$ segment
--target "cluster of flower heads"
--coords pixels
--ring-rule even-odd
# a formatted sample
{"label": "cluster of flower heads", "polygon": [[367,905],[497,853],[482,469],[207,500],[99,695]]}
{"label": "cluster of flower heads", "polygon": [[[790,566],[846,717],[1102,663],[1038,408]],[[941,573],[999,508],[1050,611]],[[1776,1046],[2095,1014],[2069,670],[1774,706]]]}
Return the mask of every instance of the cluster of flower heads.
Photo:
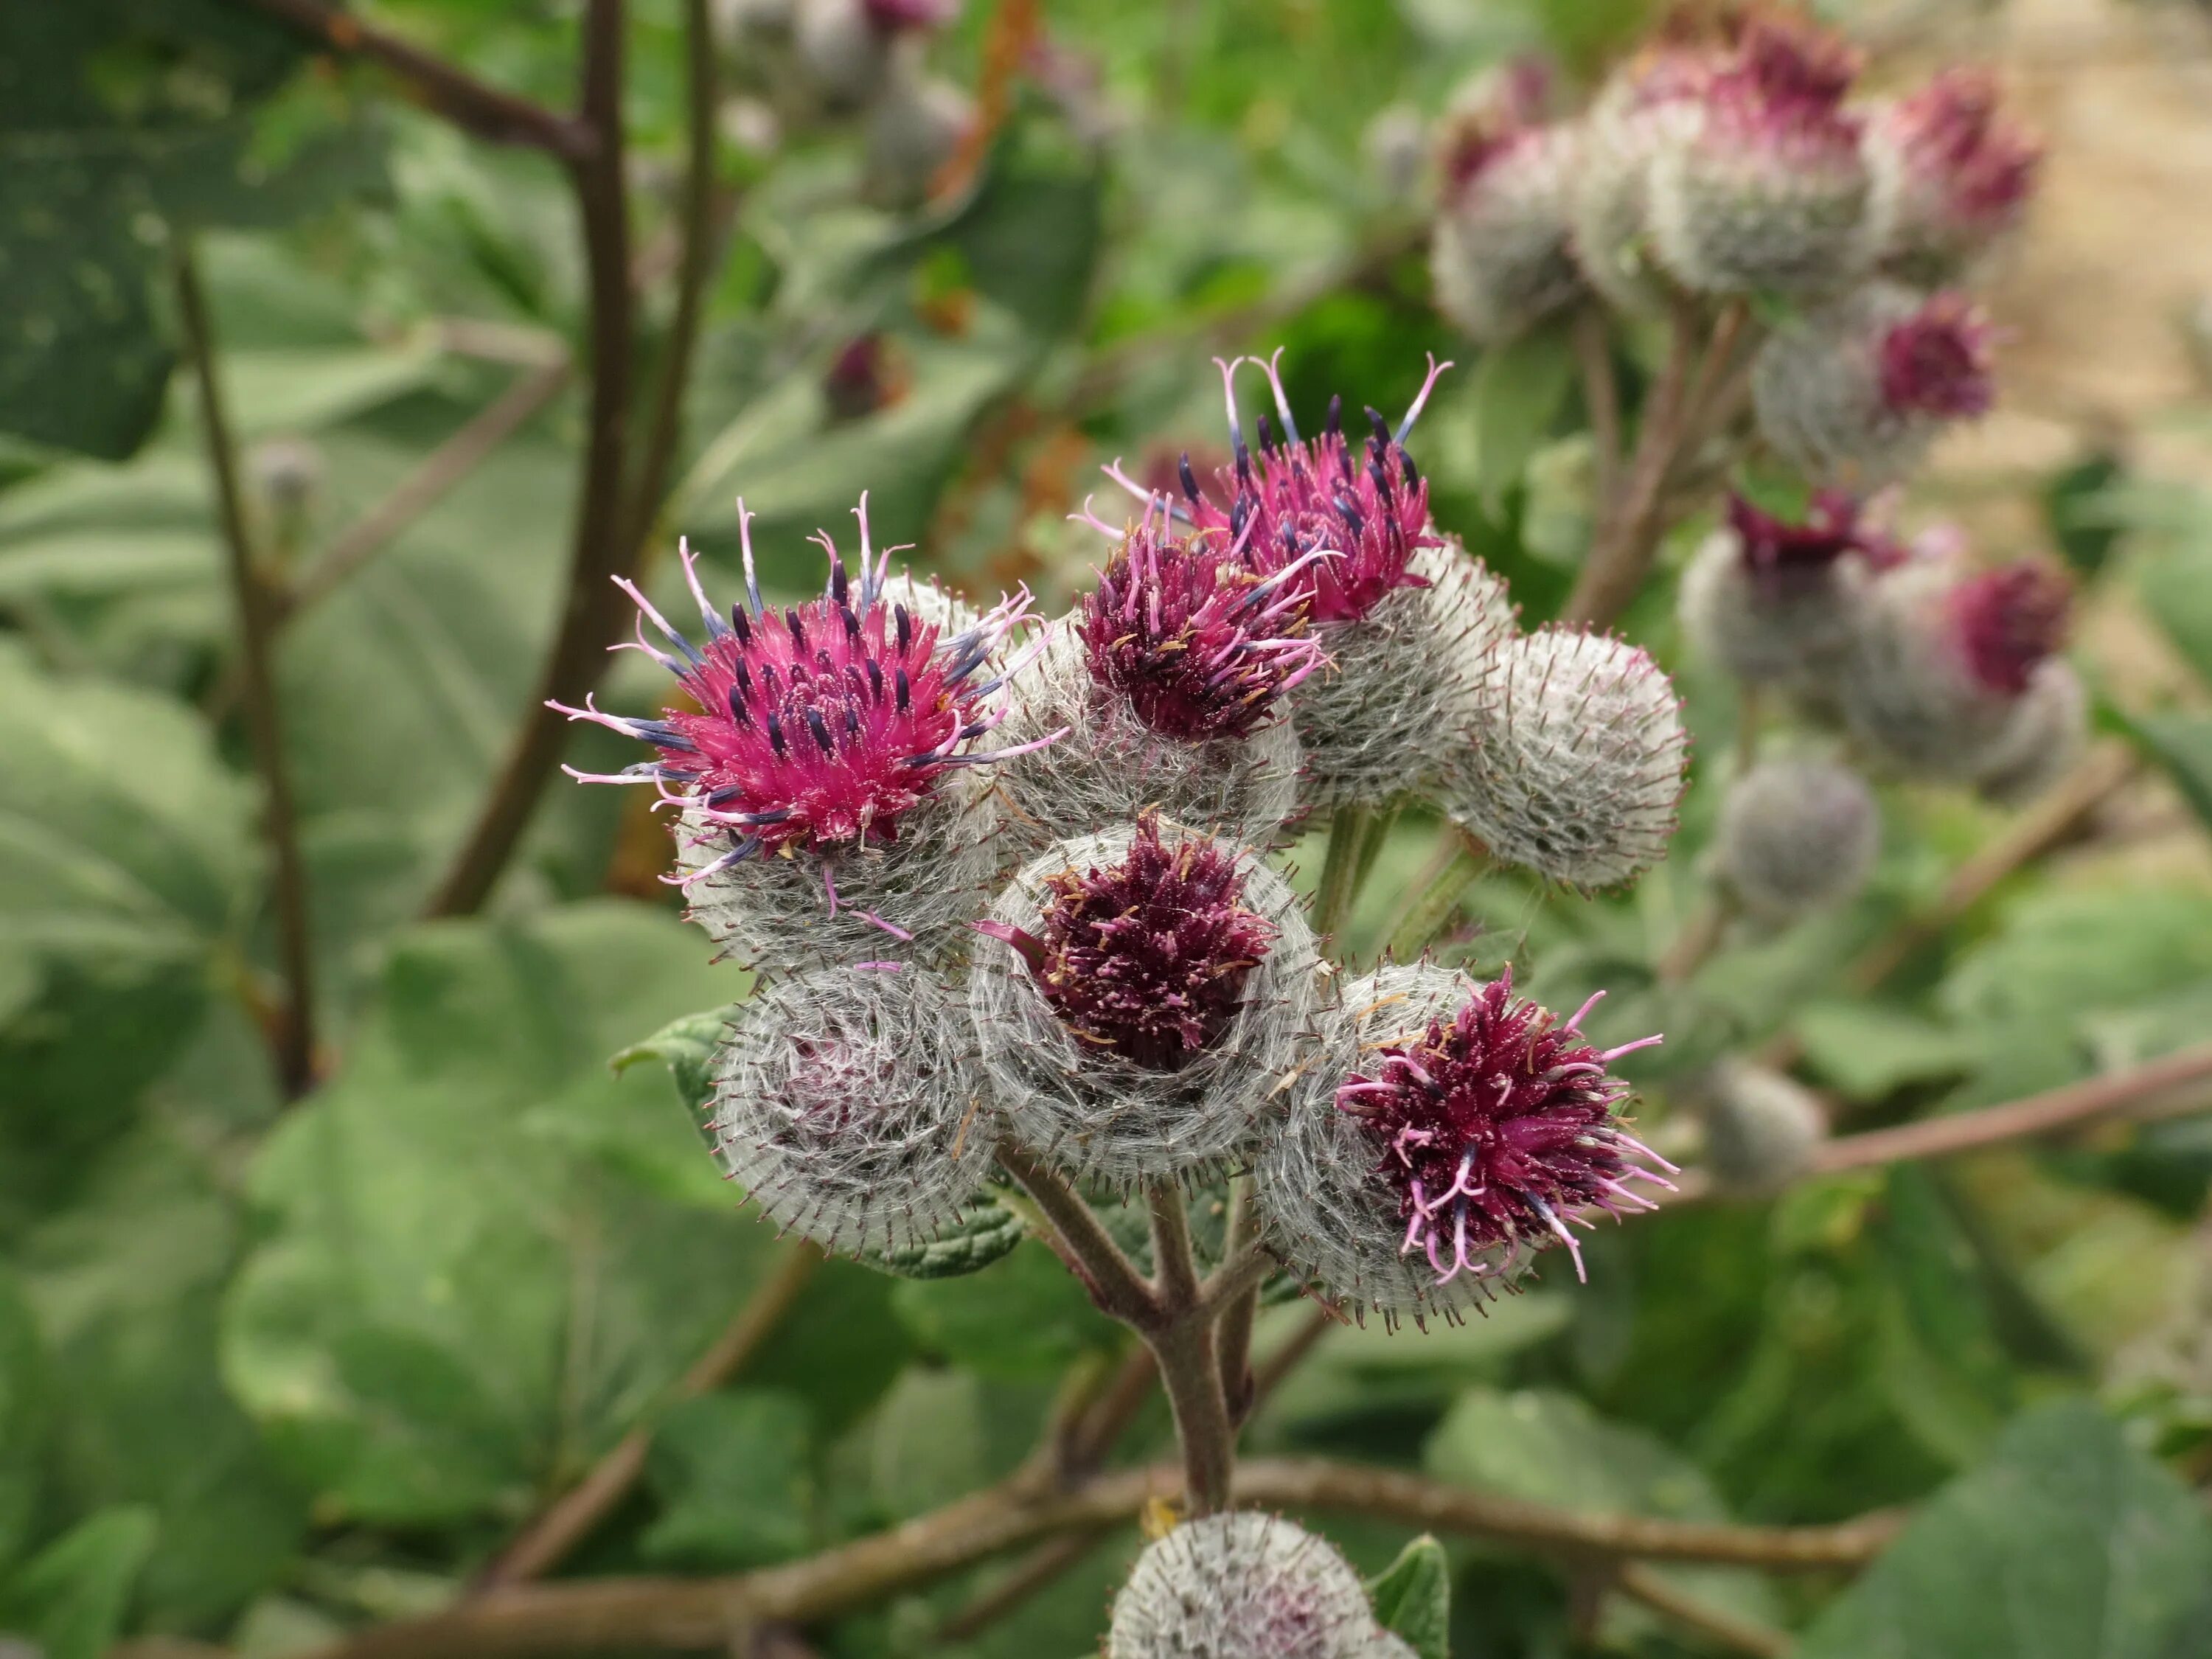
{"label": "cluster of flower heads", "polygon": [[974,103],[961,88],[931,73],[927,62],[929,41],[957,15],[960,0],[717,0],[716,19],[738,84],[745,88],[725,118],[750,148],[770,148],[787,135],[858,120],[864,136],[867,183],[873,194],[897,205],[921,199],[975,124]]}
{"label": "cluster of flower heads", "polygon": [[684,700],[653,718],[567,710],[649,745],[652,758],[586,781],[649,785],[672,814],[691,913],[768,988],[741,1010],[720,1058],[708,1125],[723,1166],[776,1222],[836,1249],[899,1252],[951,1227],[1005,1145],[1109,1192],[1250,1170],[1278,1255],[1328,1296],[1389,1317],[1456,1316],[1593,1215],[1632,1206],[1646,1151],[1622,1127],[1611,1050],[1497,982],[1421,969],[1416,996],[1388,978],[1341,984],[1272,851],[1307,814],[1425,793],[1550,878],[1590,886],[1624,882],[1662,855],[1681,783],[1682,737],[1671,689],[1644,654],[1610,639],[1551,629],[1521,636],[1503,585],[1436,526],[1407,442],[1439,366],[1405,417],[1354,444],[1334,406],[1314,439],[1302,439],[1274,362],[1262,363],[1274,414],[1247,444],[1226,363],[1231,459],[1203,483],[1187,459],[1115,527],[1093,587],[1064,617],[1037,621],[1024,592],[982,611],[892,569],[860,507],[857,563],[819,535],[829,576],[816,598],[770,605],[755,580],[750,519],[739,506],[743,600],[718,611],[687,546],[682,574],[700,623],[680,629],[636,587],[638,649],[672,672]]}

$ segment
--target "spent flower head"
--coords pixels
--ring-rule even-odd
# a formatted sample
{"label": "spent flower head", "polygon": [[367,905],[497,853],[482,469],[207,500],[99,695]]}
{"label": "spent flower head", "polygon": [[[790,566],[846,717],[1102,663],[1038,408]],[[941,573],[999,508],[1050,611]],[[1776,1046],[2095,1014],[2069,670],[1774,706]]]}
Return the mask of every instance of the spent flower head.
{"label": "spent flower head", "polygon": [[1776,13],[1755,16],[1746,25],[1733,58],[1712,75],[1705,88],[1711,140],[1764,146],[1791,154],[1805,161],[1855,152],[1862,131],[1859,118],[1844,108],[1844,101],[1861,66],[1861,56],[1844,41],[1816,26]]}
{"label": "spent flower head", "polygon": [[[730,836],[728,851],[685,875],[689,884],[760,854],[895,842],[902,817],[928,799],[953,769],[1001,759],[1051,739],[992,752],[970,747],[1003,717],[988,701],[1006,676],[977,677],[1028,610],[1026,592],[993,608],[976,627],[948,640],[884,592],[890,552],[870,550],[864,497],[856,510],[862,546],[857,580],[826,533],[816,536],[830,561],[830,580],[822,597],[786,607],[764,605],[754,572],[749,514],[738,504],[747,597],[724,617],[706,598],[690,547],[681,550],[685,575],[704,628],[704,646],[694,646],[628,579],[616,578],[641,614],[634,647],[674,673],[695,707],[667,709],[655,720],[554,705],[574,720],[588,720],[653,745],[659,757],[611,775],[570,775],[586,781],[655,784],[665,797]],[[664,650],[644,633],[647,621],[673,650]]]}
{"label": "spent flower head", "polygon": [[1022,957],[1048,1003],[1078,1042],[1152,1070],[1174,1072],[1203,1051],[1226,1029],[1242,1006],[1248,979],[1275,941],[1277,925],[1244,902],[1244,874],[1231,851],[1206,837],[1187,836],[1164,842],[1157,812],[1141,815],[1125,856],[1110,866],[1068,869],[1049,878],[1041,938],[997,920],[976,923],[977,928],[1011,945]]}
{"label": "spent flower head", "polygon": [[1296,584],[1304,565],[1262,576],[1211,538],[1170,535],[1166,514],[1148,507],[1142,521],[1127,530],[1093,592],[1079,606],[1080,634],[1093,680],[1127,699],[1136,717],[1153,731],[1187,742],[1248,736],[1273,715],[1277,696],[1304,682],[1326,659],[1308,634],[1309,597]]}
{"label": "spent flower head", "polygon": [[1469,996],[1455,1013],[1369,1051],[1373,1057],[1337,1089],[1336,1106],[1362,1122],[1378,1152],[1376,1170],[1397,1190],[1405,1231],[1401,1253],[1422,1253],[1442,1285],[1466,1273],[1489,1274],[1516,1246],[1565,1243],[1583,1274],[1578,1243],[1569,1227],[1586,1205],[1617,1214],[1617,1206],[1652,1207],[1626,1183],[1637,1178],[1667,1186],[1662,1178],[1628,1161],[1633,1152],[1672,1169],[1626,1132],[1614,1110],[1629,1090],[1607,1069],[1616,1059],[1662,1041],[1655,1036],[1601,1051],[1578,1030],[1598,996],[1564,1023],[1533,1001],[1514,996],[1510,969]]}
{"label": "spent flower head", "polygon": [[1990,356],[1995,331],[1980,307],[1960,294],[1945,292],[1930,296],[1917,312],[1889,328],[1879,347],[1879,377],[1883,402],[1892,412],[1956,419],[1987,412],[1994,398]]}
{"label": "spent flower head", "polygon": [[1875,128],[1880,151],[1895,174],[1898,252],[1910,260],[1950,263],[1978,252],[2018,223],[2034,190],[2042,149],[2033,137],[1999,114],[2000,94],[1994,77],[1982,69],[1959,65],[1940,73],[1923,89],[1888,106]]}

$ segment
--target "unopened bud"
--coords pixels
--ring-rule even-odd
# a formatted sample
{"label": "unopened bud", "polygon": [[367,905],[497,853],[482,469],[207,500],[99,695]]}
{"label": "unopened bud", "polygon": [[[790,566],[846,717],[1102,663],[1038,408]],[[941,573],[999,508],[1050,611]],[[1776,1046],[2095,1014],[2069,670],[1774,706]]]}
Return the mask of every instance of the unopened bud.
{"label": "unopened bud", "polygon": [[1581,274],[1571,251],[1570,194],[1578,149],[1576,129],[1540,122],[1536,97],[1509,75],[1504,85],[1488,87],[1448,118],[1442,156],[1444,194],[1431,253],[1437,303],[1444,314],[1480,343],[1508,338],[1572,298],[1581,287]]}
{"label": "unopened bud", "polygon": [[1786,1075],[1740,1060],[1728,1059],[1715,1066],[1689,1091],[1704,1116],[1705,1167],[1723,1189],[1745,1195],[1770,1194],[1806,1173],[1827,1133],[1827,1118],[1816,1096]]}
{"label": "unopened bud", "polygon": [[1716,872],[1745,908],[1769,921],[1787,921],[1844,902],[1857,894],[1870,875],[1880,848],[1881,819],[1871,792],[1858,775],[1844,767],[1819,760],[1773,760],[1756,765],[1731,785],[1713,841]]}
{"label": "unopened bud", "polygon": [[1284,1519],[1249,1512],[1212,1516],[1178,1526],[1143,1551],[1114,1603],[1106,1659],[1372,1659],[1377,1628],[1359,1577],[1331,1545]]}

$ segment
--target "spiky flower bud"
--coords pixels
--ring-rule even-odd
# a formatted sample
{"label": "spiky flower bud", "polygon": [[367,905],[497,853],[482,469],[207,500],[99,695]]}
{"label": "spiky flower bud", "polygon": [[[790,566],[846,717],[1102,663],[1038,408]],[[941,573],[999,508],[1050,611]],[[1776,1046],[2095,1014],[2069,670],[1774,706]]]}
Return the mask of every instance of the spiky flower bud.
{"label": "spiky flower bud", "polygon": [[1042,653],[1015,681],[1006,735],[1012,742],[1061,730],[1069,735],[1004,779],[1001,794],[1011,842],[1030,849],[1133,820],[1146,807],[1255,846],[1269,843],[1296,806],[1301,752],[1284,695],[1319,667],[1322,653],[1309,635],[1304,599],[1291,585],[1295,572],[1262,577],[1206,538],[1170,537],[1164,514],[1148,509],[1143,522],[1127,530],[1093,592],[1048,630]]}
{"label": "spiky flower bud", "polygon": [[1694,291],[1735,294],[1759,290],[1814,291],[1838,287],[1865,269],[1881,243],[1882,228],[1872,219],[1870,180],[1862,151],[1862,122],[1843,105],[1859,64],[1855,52],[1811,26],[1768,15],[1748,24],[1736,49],[1707,82],[1694,119],[1668,133],[1654,158],[1649,187],[1653,242],[1658,258],[1674,276]]}
{"label": "spiky flower bud", "polygon": [[1441,313],[1479,343],[1492,343],[1511,337],[1581,291],[1581,273],[1571,251],[1570,196],[1581,149],[1577,129],[1543,122],[1547,79],[1539,67],[1523,64],[1486,83],[1446,117],[1441,153],[1443,193],[1430,253],[1436,301]]}
{"label": "spiky flower bud", "polygon": [[[1233,387],[1236,363],[1220,362],[1234,459],[1206,490],[1188,461],[1180,470],[1183,501],[1176,507],[1209,545],[1226,550],[1303,597],[1329,666],[1305,679],[1291,696],[1304,765],[1301,796],[1314,805],[1385,800],[1418,787],[1447,752],[1469,742],[1467,710],[1514,617],[1504,585],[1434,530],[1427,517],[1427,487],[1403,445],[1443,369],[1432,358],[1422,388],[1395,430],[1371,408],[1365,465],[1358,465],[1343,428],[1340,400],[1333,400],[1319,437],[1301,439],[1274,361],[1253,360],[1267,377],[1281,430],[1260,416],[1257,462],[1244,437]],[[1150,507],[1155,495],[1115,468],[1109,474]]]}
{"label": "spiky flower bud", "polygon": [[1493,854],[1571,886],[1591,890],[1625,883],[1660,860],[1674,830],[1686,759],[1686,738],[1671,682],[1644,650],[1605,635],[1547,627],[1508,643],[1498,657],[1498,696],[1484,714],[1480,742],[1461,752],[1443,773],[1435,798],[1449,817],[1486,842]]}
{"label": "spiky flower bud", "polygon": [[[706,599],[690,548],[683,550],[685,574],[706,631],[703,648],[678,632],[632,583],[617,579],[641,610],[635,647],[670,669],[696,706],[651,720],[611,715],[592,707],[562,711],[649,743],[659,758],[585,781],[651,784],[681,811],[681,879],[699,919],[738,956],[758,967],[780,968],[888,951],[887,940],[942,946],[992,869],[985,796],[957,781],[966,769],[1036,746],[982,751],[973,747],[1004,715],[989,700],[1001,681],[978,674],[1024,614],[1027,595],[1001,603],[973,629],[949,640],[884,594],[888,561],[869,549],[863,498],[860,576],[854,580],[827,535],[817,537],[830,559],[830,578],[822,598],[786,608],[764,605],[753,574],[749,515],[739,510],[748,599],[723,618]],[[674,650],[673,656],[646,638],[647,620]]]}
{"label": "spiky flower bud", "polygon": [[1142,1552],[1113,1605],[1106,1659],[1371,1659],[1377,1626],[1359,1577],[1331,1545],[1285,1519],[1249,1512],[1218,1515],[1181,1524]]}
{"label": "spiky flower bud", "polygon": [[1693,1083],[1688,1092],[1704,1122],[1704,1167],[1723,1190],[1748,1196],[1774,1192],[1806,1173],[1827,1133],[1827,1118],[1817,1097],[1787,1075],[1735,1058],[1723,1060]]}
{"label": "spiky flower bud", "polygon": [[884,1253],[913,1249],[952,1225],[991,1168],[997,1140],[988,1092],[955,993],[936,975],[911,966],[870,964],[817,969],[767,988],[738,1010],[732,1036],[720,1053],[706,1127],[719,1164],[774,1223],[834,1251]]}
{"label": "spiky flower bud", "polygon": [[1668,1166],[1627,1133],[1615,1109],[1629,1090],[1607,1069],[1622,1055],[1659,1042],[1656,1036],[1599,1051],[1579,1030],[1597,996],[1566,1021],[1513,993],[1510,971],[1486,985],[1432,965],[1387,966],[1344,988],[1344,1023],[1293,1097],[1285,1122],[1256,1165],[1255,1194],[1277,1255],[1344,1303],[1395,1317],[1453,1316],[1494,1294],[1534,1254],[1555,1243],[1567,1245],[1580,1276],[1583,1262],[1570,1224],[1589,1224],[1582,1210],[1652,1207],[1626,1183],[1665,1181],[1629,1161],[1632,1154]]}
{"label": "spiky flower bud", "polygon": [[1866,283],[1840,301],[1802,315],[1770,337],[1754,359],[1751,386],[1759,432],[1776,450],[1815,482],[1863,492],[1894,481],[1919,464],[1933,438],[1952,422],[1984,413],[1991,404],[1990,326],[1979,308],[1955,293],[1923,296],[1891,283]]}
{"label": "spiky flower bud", "polygon": [[1879,808],[1868,786],[1856,772],[1831,762],[1812,759],[1778,759],[1762,762],[1733,781],[1722,810],[1713,843],[1715,872],[1747,910],[1765,920],[1783,923],[1847,902],[1862,890],[1879,854],[1881,829]]}
{"label": "spiky flower bud", "polygon": [[1873,586],[1838,687],[1844,715],[1855,735],[1873,752],[1908,775],[1972,783],[2017,757],[2007,746],[2030,685],[2048,670],[2066,635],[2071,591],[2063,575],[2049,567],[2027,560],[1961,576],[1948,560],[1929,558],[1893,568]]}
{"label": "spiky flower bud", "polygon": [[2074,768],[2087,746],[2089,723],[2088,694],[2078,674],[2064,659],[2053,657],[2037,666],[2017,702],[2003,735],[1995,743],[1975,782],[1978,792],[1992,802],[2018,806],[2035,799]]}
{"label": "spiky flower bud", "polygon": [[896,49],[904,39],[942,27],[958,10],[957,0],[794,0],[790,23],[799,68],[821,100],[835,109],[854,110],[880,96],[891,78]]}
{"label": "spiky flower bud", "polygon": [[1654,159],[1663,147],[1686,140],[1697,125],[1702,94],[1715,65],[1706,55],[1675,48],[1662,48],[1640,56],[1622,67],[1600,94],[1584,122],[1570,189],[1572,251],[1589,283],[1613,305],[1626,310],[1653,309],[1663,298],[1668,284],[1653,265],[1650,239],[1649,183]]}
{"label": "spiky flower bud", "polygon": [[994,907],[971,970],[970,999],[981,1055],[1015,1138],[1082,1179],[1121,1188],[1165,1178],[1194,1180],[1212,1173],[1253,1144],[1261,1115],[1297,1069],[1316,998],[1317,947],[1293,891],[1252,852],[1147,815],[1133,825],[1063,843],[1025,868]]}
{"label": "spiky flower bud", "polygon": [[1887,106],[1869,123],[1867,153],[1889,227],[1884,264],[1911,280],[1934,284],[1959,279],[2019,225],[2033,192],[2040,161],[2040,146],[1998,112],[1999,92],[1994,78],[1983,70],[1956,66],[1938,75],[1923,90]]}
{"label": "spiky flower bud", "polygon": [[1874,570],[1895,562],[1899,550],[1863,527],[1856,501],[1831,492],[1816,498],[1803,523],[1793,524],[1762,511],[1740,495],[1730,495],[1723,526],[1706,539],[1686,568],[1678,591],[1678,613],[1683,630],[1693,646],[1736,678],[1748,684],[1786,682],[1821,672],[1850,648],[1863,589]]}
{"label": "spiky flower bud", "polygon": [[280,520],[304,514],[321,488],[327,469],[322,449],[310,439],[297,436],[278,436],[255,444],[247,453],[246,469],[256,494]]}

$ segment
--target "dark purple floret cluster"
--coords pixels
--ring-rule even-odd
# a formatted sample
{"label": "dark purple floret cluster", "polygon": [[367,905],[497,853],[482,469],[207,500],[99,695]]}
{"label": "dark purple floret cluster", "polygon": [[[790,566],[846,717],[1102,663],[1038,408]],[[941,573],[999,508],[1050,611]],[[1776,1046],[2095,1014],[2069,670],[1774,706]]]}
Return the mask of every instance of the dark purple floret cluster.
{"label": "dark purple floret cluster", "polygon": [[1127,854],[1112,867],[1066,871],[1049,878],[1042,939],[998,921],[977,923],[978,928],[1010,944],[1021,954],[1048,1004],[1079,1042],[1154,1071],[1176,1072],[1222,1035],[1240,1008],[1248,977],[1274,943],[1276,925],[1243,903],[1244,877],[1235,857],[1215,842],[1195,837],[1164,842],[1157,814],[1142,815]]}
{"label": "dark purple floret cluster", "polygon": [[1951,629],[1970,673],[1983,688],[2008,696],[2025,691],[2036,669],[2061,648],[2067,635],[2071,605],[2071,586],[2056,569],[2036,561],[2021,561],[1965,578],[1951,592],[1948,599]]}
{"label": "dark purple floret cluster", "polygon": [[1451,1020],[1434,1019],[1417,1038],[1382,1046],[1365,1071],[1349,1078],[1337,1091],[1338,1107],[1364,1122],[1379,1150],[1378,1171],[1401,1193],[1405,1252],[1422,1251],[1443,1285],[1466,1273],[1493,1273],[1516,1246],[1564,1243],[1582,1272],[1578,1245],[1570,1229],[1583,1208],[1651,1207],[1626,1184],[1634,1179],[1667,1183],[1628,1160],[1632,1152],[1667,1165],[1627,1133],[1613,1110],[1629,1090],[1606,1068],[1623,1054],[1660,1042],[1656,1036],[1601,1052],[1577,1029],[1596,998],[1562,1024],[1541,1006],[1514,995],[1510,971],[1475,991]]}
{"label": "dark purple floret cluster", "polygon": [[1308,635],[1308,600],[1295,585],[1295,571],[1264,578],[1204,538],[1165,534],[1164,515],[1149,514],[1132,529],[1079,608],[1080,633],[1091,675],[1097,683],[1124,697],[1139,720],[1164,735],[1190,742],[1248,736],[1273,715],[1276,697],[1305,680],[1325,659]]}

